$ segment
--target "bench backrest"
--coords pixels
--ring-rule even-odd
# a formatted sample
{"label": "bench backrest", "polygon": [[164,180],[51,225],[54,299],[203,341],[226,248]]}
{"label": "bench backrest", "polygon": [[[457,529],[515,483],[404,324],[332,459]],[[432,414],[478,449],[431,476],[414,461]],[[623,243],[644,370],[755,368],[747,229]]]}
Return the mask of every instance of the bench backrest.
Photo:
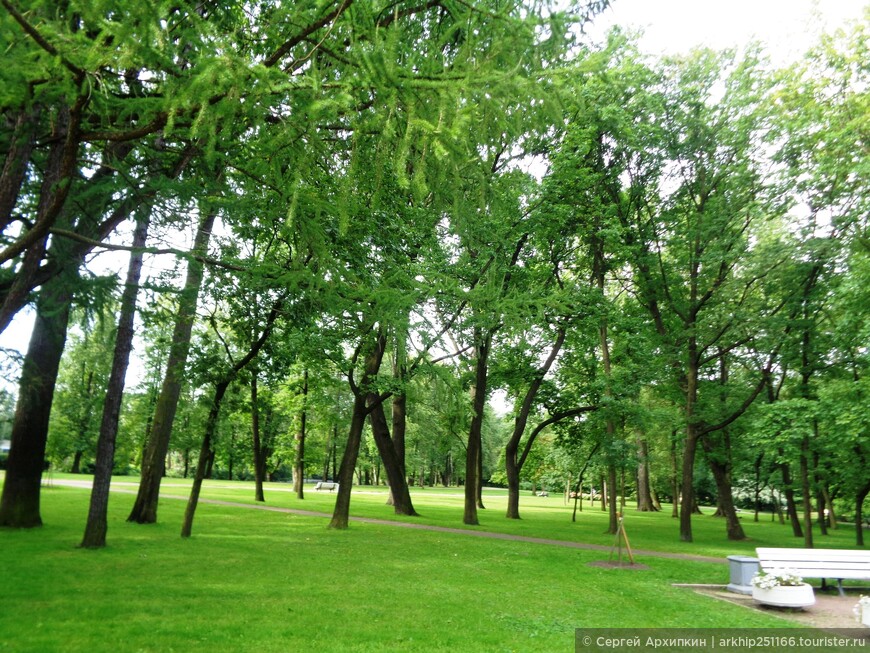
{"label": "bench backrest", "polygon": [[805,577],[848,579],[870,579],[870,551],[862,550],[768,548],[756,548],[760,567],[767,571],[775,569],[793,569]]}

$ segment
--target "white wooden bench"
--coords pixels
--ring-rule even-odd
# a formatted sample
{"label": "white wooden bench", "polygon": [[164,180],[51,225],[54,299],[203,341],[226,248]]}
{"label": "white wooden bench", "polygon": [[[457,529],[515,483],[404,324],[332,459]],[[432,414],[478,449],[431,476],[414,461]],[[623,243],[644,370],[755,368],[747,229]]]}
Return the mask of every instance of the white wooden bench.
{"label": "white wooden bench", "polygon": [[844,595],[842,580],[870,580],[870,550],[807,549],[789,548],[756,548],[760,568],[767,572],[777,569],[788,569],[797,571],[803,578],[821,578],[823,590],[827,579],[837,579],[840,596]]}
{"label": "white wooden bench", "polygon": [[334,482],[322,481],[318,481],[315,486],[315,491],[326,490],[332,491],[338,489],[340,483]]}

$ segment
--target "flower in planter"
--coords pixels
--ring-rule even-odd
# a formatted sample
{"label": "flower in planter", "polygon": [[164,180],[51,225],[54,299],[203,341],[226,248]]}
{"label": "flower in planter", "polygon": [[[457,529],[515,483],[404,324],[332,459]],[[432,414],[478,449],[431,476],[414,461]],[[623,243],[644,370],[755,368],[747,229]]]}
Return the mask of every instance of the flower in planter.
{"label": "flower in planter", "polygon": [[785,569],[775,569],[768,572],[760,571],[755,574],[751,580],[752,585],[761,589],[772,589],[779,586],[798,586],[803,584],[803,580],[799,573],[793,570]]}
{"label": "flower in planter", "polygon": [[864,611],[870,611],[870,597],[866,596],[861,596],[857,604],[854,606],[853,611],[858,621],[862,623],[862,616]]}

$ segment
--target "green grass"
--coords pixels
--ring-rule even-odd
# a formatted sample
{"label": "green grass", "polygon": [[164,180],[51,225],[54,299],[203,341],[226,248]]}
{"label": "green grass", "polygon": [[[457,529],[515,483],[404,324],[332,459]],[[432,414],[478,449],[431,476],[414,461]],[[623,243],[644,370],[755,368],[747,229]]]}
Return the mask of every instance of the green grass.
{"label": "green grass", "polygon": [[[702,596],[673,583],[727,583],[727,565],[639,556],[649,570],[606,569],[587,566],[592,561],[607,559],[608,553],[356,522],[346,531],[329,531],[325,519],[201,504],[190,540],[178,537],[184,502],[163,497],[157,524],[144,526],[124,522],[134,497],[129,494],[112,494],[107,549],[94,551],[78,549],[87,510],[88,491],[57,484],[42,491],[43,529],[0,531],[0,651],[32,652],[117,651],[573,651],[574,628],[613,627],[746,627],[789,626],[784,620]],[[524,497],[522,522],[504,520],[504,492],[490,492],[479,529],[612,545],[612,536],[603,534],[605,515],[586,510],[573,525],[561,498]],[[721,521],[700,516],[696,521],[697,543],[677,545],[676,524],[669,516],[626,513],[626,527],[634,547],[715,555],[748,551],[758,543],[782,543],[783,527],[765,522],[757,525],[757,542],[747,546],[725,542]],[[423,517],[414,521],[460,527],[462,499],[457,491],[416,490],[414,500]],[[269,485],[265,495],[270,505],[330,512],[335,495],[311,492],[300,502],[284,486]],[[390,519],[384,493],[359,490],[353,498],[353,514]],[[202,497],[252,503],[252,484],[208,482]],[[190,482],[166,478],[162,495],[185,495]]]}
{"label": "green grass", "polygon": [[[484,500],[487,509],[479,511],[480,526],[472,527],[462,525],[463,501],[462,488],[416,488],[412,490],[413,503],[421,516],[414,518],[395,516],[391,507],[385,505],[388,490],[383,487],[355,487],[351,508],[352,516],[490,531],[515,535],[591,543],[611,547],[615,537],[606,533],[609,517],[598,505],[591,509],[587,501],[584,511],[578,512],[576,522],[571,521],[573,503],[566,504],[562,496],[536,497],[527,492],[522,493],[520,508],[521,520],[506,520],[507,490],[486,488]],[[740,542],[726,540],[724,519],[713,517],[713,508],[703,507],[704,514],[693,516],[693,543],[679,542],[678,520],[671,517],[671,505],[664,505],[662,513],[639,513],[628,503],[624,515],[624,525],[633,549],[673,552],[724,558],[732,554],[754,555],[755,547],[786,546],[803,546],[803,540],[792,535],[791,526],[772,521],[770,514],[763,514],[758,522],[754,522],[752,513],[742,513],[741,520],[748,539]],[[291,486],[284,483],[267,483],[265,489],[267,505],[332,513],[336,494],[328,492],[315,492],[312,487],[307,487],[304,501],[296,499]],[[205,481],[201,498],[255,504],[252,483],[223,481]],[[852,525],[844,525],[824,536],[815,531],[815,546],[831,548],[855,548],[855,533]],[[190,480],[167,478],[162,485],[163,495],[188,496]],[[124,483],[127,491],[135,491],[139,478],[124,477],[115,479],[116,484]],[[60,479],[82,479],[81,475],[55,475]]]}

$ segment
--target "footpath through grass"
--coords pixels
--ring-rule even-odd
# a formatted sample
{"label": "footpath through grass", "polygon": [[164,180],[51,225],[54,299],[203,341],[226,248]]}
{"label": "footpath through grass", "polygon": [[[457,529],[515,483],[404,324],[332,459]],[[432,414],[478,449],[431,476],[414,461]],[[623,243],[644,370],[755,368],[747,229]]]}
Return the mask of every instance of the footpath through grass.
{"label": "footpath through grass", "polygon": [[[88,490],[55,485],[43,490],[43,529],[0,531],[0,651],[30,652],[167,651],[372,651],[573,651],[575,628],[612,627],[742,627],[789,626],[789,622],[677,588],[672,583],[726,583],[726,565],[640,556],[647,570],[597,568],[588,563],[608,558],[606,553],[356,522],[346,531],[330,531],[322,518],[201,504],[191,540],[179,537],[184,502],[167,498],[161,501],[158,524],[146,526],[125,523],[134,496],[115,493],[110,501],[109,548],[96,551],[78,549],[87,512]],[[510,522],[503,517],[504,497],[489,493],[480,529],[612,544],[612,536],[601,533],[605,516],[586,510],[575,525],[560,498],[526,500],[523,522]],[[627,514],[626,523],[633,547],[663,550],[685,550],[676,543],[676,525],[669,516]],[[456,527],[461,520],[461,495],[455,491],[421,490],[414,497],[424,523]],[[301,502],[280,486],[268,486],[266,498],[270,505],[330,511],[335,496],[312,492]],[[716,539],[724,539],[719,520],[698,517],[697,528],[703,542],[690,552],[710,555],[752,550],[706,538],[709,521]],[[384,492],[361,489],[354,495],[354,514],[389,518]],[[209,482],[203,497],[248,503],[253,494],[251,485]],[[777,542],[778,524],[761,523],[757,535],[764,543]],[[187,482],[166,479],[163,495],[186,494]]]}

